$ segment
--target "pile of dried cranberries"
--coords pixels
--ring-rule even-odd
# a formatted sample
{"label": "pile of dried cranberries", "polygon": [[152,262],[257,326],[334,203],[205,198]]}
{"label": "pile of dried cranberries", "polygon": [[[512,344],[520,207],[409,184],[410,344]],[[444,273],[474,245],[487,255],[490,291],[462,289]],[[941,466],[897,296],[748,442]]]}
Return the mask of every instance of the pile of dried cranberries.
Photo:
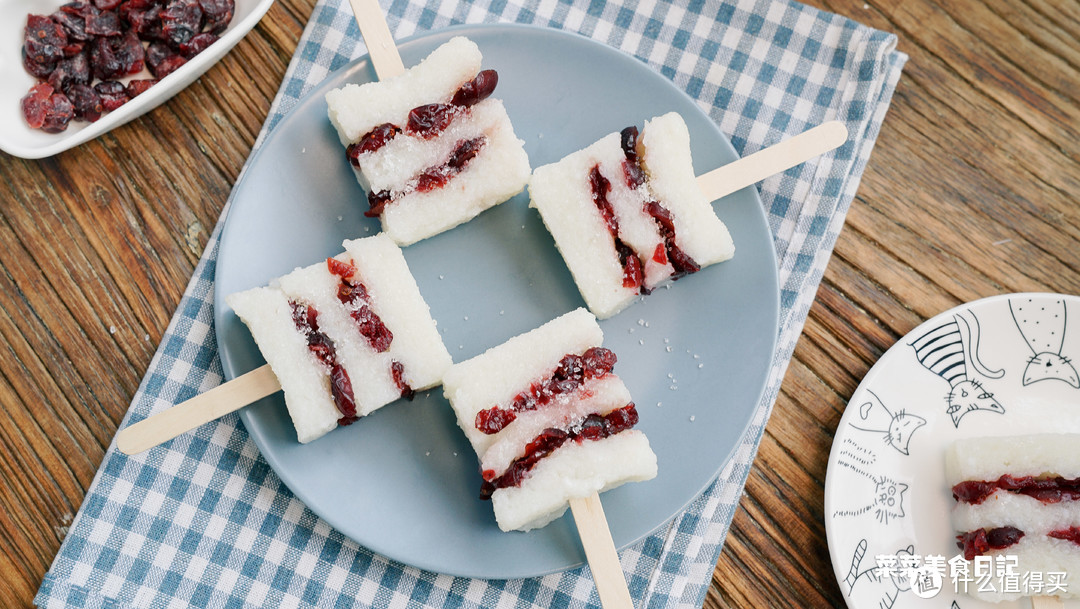
{"label": "pile of dried cranberries", "polygon": [[[64,131],[72,119],[94,122],[104,113],[118,108],[182,65],[216,41],[232,19],[235,7],[234,0],[77,0],[62,6],[51,15],[29,15],[24,33],[23,66],[39,81],[21,101],[23,115],[30,127],[52,133]],[[130,80],[125,86],[119,79],[142,72],[146,67],[154,78]]]}

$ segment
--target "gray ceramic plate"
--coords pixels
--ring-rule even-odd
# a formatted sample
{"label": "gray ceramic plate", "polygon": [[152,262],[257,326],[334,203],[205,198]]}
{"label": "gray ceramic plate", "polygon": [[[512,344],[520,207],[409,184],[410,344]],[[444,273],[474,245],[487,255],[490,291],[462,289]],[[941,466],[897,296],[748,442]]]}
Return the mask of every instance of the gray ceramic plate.
{"label": "gray ceramic plate", "polygon": [[[777,328],[778,292],[774,250],[760,201],[751,187],[714,204],[736,240],[736,258],[678,281],[603,323],[606,342],[620,357],[615,371],[624,378],[639,407],[641,425],[658,455],[660,474],[652,481],[624,486],[602,496],[616,545],[622,548],[663,526],[706,488],[737,445],[767,380]],[[540,531],[504,534],[496,527],[490,504],[476,499],[481,482],[475,457],[439,389],[407,402],[395,403],[307,445],[298,444],[280,393],[243,410],[240,417],[272,468],[312,511],[356,542],[402,563],[441,573],[495,579],[534,576],[581,565],[585,558],[569,515]],[[376,233],[379,224],[362,216],[366,201],[326,115],[324,93],[347,82],[367,82],[376,77],[364,58],[332,74],[295,107],[269,137],[238,184],[221,241],[216,274],[216,330],[226,377],[232,378],[264,363],[247,330],[224,302],[224,295],[266,283],[272,278],[340,251],[341,240]],[[737,158],[725,136],[688,96],[641,62],[601,44],[560,31],[512,25],[453,27],[400,43],[405,65],[412,65],[453,35],[467,35],[482,48],[485,67],[499,70],[498,97],[502,98],[534,166],[553,162],[611,132],[672,110],[682,113],[690,128],[698,174]],[[455,361],[461,361],[584,304],[537,213],[522,194],[458,228],[405,248],[405,256]]]}

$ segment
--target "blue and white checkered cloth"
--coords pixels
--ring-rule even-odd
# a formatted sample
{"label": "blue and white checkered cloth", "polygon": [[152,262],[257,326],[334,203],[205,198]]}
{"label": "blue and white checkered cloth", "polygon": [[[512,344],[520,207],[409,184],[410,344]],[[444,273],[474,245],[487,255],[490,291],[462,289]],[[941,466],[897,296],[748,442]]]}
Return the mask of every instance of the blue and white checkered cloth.
{"label": "blue and white checkered cloth", "polygon": [[[744,156],[832,118],[844,121],[852,137],[836,152],[764,181],[759,187],[778,251],[782,306],[778,350],[765,393],[738,451],[714,484],[681,515],[653,535],[620,553],[636,607],[700,607],[775,398],[849,205],[854,196],[906,57],[895,50],[896,38],[840,17],[785,0],[626,0],[391,0],[385,8],[395,39],[457,23],[518,22],[574,31],[604,42],[640,59],[687,91],[718,124]],[[234,414],[153,450],[130,458],[110,447],[35,601],[41,607],[130,608],[208,607],[223,608],[302,607],[600,607],[588,567],[532,579],[504,581],[472,580],[425,572],[387,560],[350,541],[311,513],[275,476]],[[212,325],[212,300],[220,221],[129,410],[125,426],[218,385],[223,380]],[[256,146],[306,92],[333,71],[366,52],[345,0],[318,0]]]}

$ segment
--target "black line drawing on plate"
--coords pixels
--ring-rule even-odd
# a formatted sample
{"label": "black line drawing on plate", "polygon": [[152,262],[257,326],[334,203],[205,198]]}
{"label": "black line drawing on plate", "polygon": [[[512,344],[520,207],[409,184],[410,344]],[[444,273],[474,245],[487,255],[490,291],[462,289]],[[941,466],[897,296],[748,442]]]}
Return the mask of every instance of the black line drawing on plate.
{"label": "black line drawing on plate", "polygon": [[946,397],[947,411],[957,429],[961,419],[970,412],[980,410],[1004,414],[1004,408],[994,397],[993,393],[985,389],[981,381],[969,375],[969,367],[983,376],[992,379],[998,379],[1004,376],[1005,370],[990,370],[979,358],[980,327],[978,320],[970,310],[965,310],[925,332],[911,343],[918,360],[923,366],[949,383],[950,390]]}
{"label": "black line drawing on plate", "polygon": [[[903,502],[908,485],[883,475],[875,476],[868,471],[868,467],[876,464],[877,456],[873,450],[860,446],[849,438],[845,438],[835,465],[845,469],[837,469],[837,476],[843,476],[842,486],[845,490],[844,496],[854,497],[854,504],[834,510],[833,517],[853,517],[872,512],[877,521],[885,525],[892,519],[905,517]],[[845,471],[854,472],[855,476],[841,474]]]}
{"label": "black line drawing on plate", "polygon": [[[867,568],[862,569],[862,564],[866,556],[868,543],[865,538],[859,541],[853,554],[850,569],[843,581],[847,588],[846,595],[851,596],[855,586],[860,580],[865,580],[886,585],[882,596],[878,602],[879,609],[892,609],[900,592],[911,590],[911,582],[903,569],[898,568],[888,574],[888,577],[883,579],[878,571],[876,562]],[[895,552],[898,562],[904,560],[904,556],[912,556],[914,552],[913,544]]]}
{"label": "black line drawing on plate", "polygon": [[1010,311],[1017,328],[1034,355],[1029,359],[1023,375],[1023,386],[1045,380],[1060,380],[1076,388],[1080,388],[1080,377],[1068,358],[1062,355],[1066,324],[1066,305],[1064,299],[1044,300],[1036,302],[1031,298],[1009,299]]}
{"label": "black line drawing on plate", "polygon": [[904,455],[909,455],[909,450],[911,438],[915,431],[926,424],[926,420],[919,416],[908,413],[903,409],[893,414],[878,396],[871,391],[866,392],[873,398],[859,405],[859,416],[869,427],[863,427],[850,423],[851,427],[863,431],[883,434],[885,444],[889,445]]}

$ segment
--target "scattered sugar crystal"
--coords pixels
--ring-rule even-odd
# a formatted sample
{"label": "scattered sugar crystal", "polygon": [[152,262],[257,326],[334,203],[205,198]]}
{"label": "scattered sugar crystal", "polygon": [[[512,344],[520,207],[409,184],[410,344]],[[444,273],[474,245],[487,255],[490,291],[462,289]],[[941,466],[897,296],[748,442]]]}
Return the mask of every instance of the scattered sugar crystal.
{"label": "scattered sugar crystal", "polygon": [[646,322],[642,319],[639,319],[636,323],[640,326],[646,326]]}
{"label": "scattered sugar crystal", "polygon": [[504,310],[500,310],[499,315],[504,315],[505,311]]}
{"label": "scattered sugar crystal", "polygon": [[672,352],[672,347],[668,346],[667,345],[666,350],[668,353]]}
{"label": "scattered sugar crystal", "polygon": [[343,217],[342,215],[338,215],[340,216],[337,216],[337,219],[340,223],[343,219]]}
{"label": "scattered sugar crystal", "polygon": [[662,402],[657,402],[656,406],[659,407],[663,406],[662,405]]}
{"label": "scattered sugar crystal", "polygon": [[632,327],[628,329],[628,332],[632,334],[636,330]]}
{"label": "scattered sugar crystal", "polygon": [[667,377],[670,379],[674,379],[674,377],[673,373],[668,373]]}
{"label": "scattered sugar crystal", "polygon": [[643,339],[639,339],[639,345],[643,345],[644,344],[644,340]]}
{"label": "scattered sugar crystal", "polygon": [[699,355],[698,354],[694,354],[693,357],[695,359],[699,359]]}
{"label": "scattered sugar crystal", "polygon": [[109,330],[110,334],[114,334],[118,331],[117,330],[116,326],[110,326]]}
{"label": "scattered sugar crystal", "polygon": [[693,415],[692,414],[689,418],[690,421],[693,422],[695,421],[695,416]]}
{"label": "scattered sugar crystal", "polygon": [[150,336],[149,334],[145,334],[144,336],[144,340],[149,341],[150,341]]}
{"label": "scattered sugar crystal", "polygon": [[699,363],[698,366],[699,369],[703,368],[703,364]]}
{"label": "scattered sugar crystal", "polygon": [[438,276],[439,280],[443,280],[444,279],[444,275],[441,274]]}
{"label": "scattered sugar crystal", "polygon": [[425,454],[425,456],[430,456],[431,454],[430,450],[429,452],[428,450]]}
{"label": "scattered sugar crystal", "polygon": [[[668,338],[664,338],[663,340],[664,344],[668,344],[670,343],[670,339]],[[670,352],[670,349],[669,350]]]}
{"label": "scattered sugar crystal", "polygon": [[468,321],[469,319],[469,318],[467,315],[463,317],[464,321]]}

